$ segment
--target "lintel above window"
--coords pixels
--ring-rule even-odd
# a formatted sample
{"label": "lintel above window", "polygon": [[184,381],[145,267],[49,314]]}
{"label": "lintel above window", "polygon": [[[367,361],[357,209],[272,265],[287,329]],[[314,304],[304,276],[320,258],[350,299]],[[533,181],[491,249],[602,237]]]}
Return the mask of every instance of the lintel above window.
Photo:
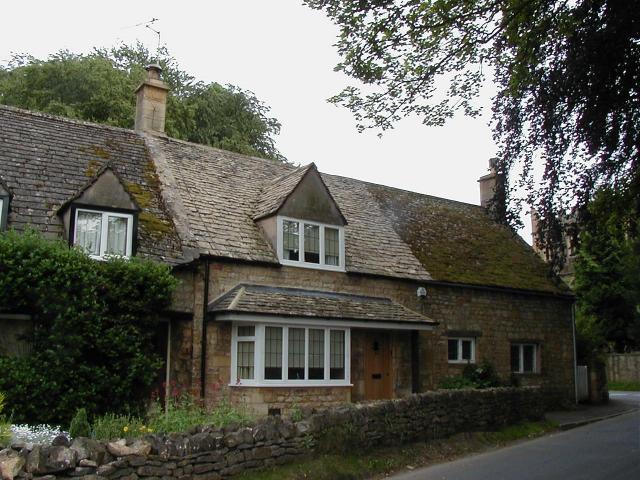
{"label": "lintel above window", "polygon": [[277,220],[277,249],[280,262],[284,265],[339,271],[345,271],[344,238],[344,227],[279,216]]}
{"label": "lintel above window", "polygon": [[76,208],[74,213],[73,244],[81,247],[93,259],[105,259],[112,256],[128,257],[132,255],[133,246],[134,214],[83,208]]}

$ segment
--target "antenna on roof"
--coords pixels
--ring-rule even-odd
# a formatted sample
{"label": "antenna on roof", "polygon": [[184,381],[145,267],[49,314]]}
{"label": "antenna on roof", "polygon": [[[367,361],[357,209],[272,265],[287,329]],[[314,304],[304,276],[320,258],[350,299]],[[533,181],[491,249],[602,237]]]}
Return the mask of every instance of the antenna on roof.
{"label": "antenna on roof", "polygon": [[150,30],[156,34],[158,36],[158,40],[156,52],[156,62],[159,62],[159,51],[161,43],[161,35],[159,30],[154,29],[154,28],[150,26],[152,25],[160,19],[154,18],[147,22],[143,22],[138,25],[144,25],[144,27]]}

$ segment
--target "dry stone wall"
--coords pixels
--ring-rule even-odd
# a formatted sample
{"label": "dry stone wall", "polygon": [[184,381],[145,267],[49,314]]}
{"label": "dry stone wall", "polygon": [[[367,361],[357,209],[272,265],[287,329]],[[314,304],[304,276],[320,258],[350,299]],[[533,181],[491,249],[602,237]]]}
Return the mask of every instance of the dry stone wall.
{"label": "dry stone wall", "polygon": [[0,452],[0,473],[3,479],[48,480],[68,479],[99,480],[185,480],[190,479],[213,480],[227,478],[245,470],[289,462],[315,451],[344,451],[405,442],[445,437],[459,432],[491,429],[524,420],[542,418],[546,392],[536,387],[470,390],[434,391],[401,399],[349,405],[308,413],[307,417],[296,422],[278,417],[267,417],[249,426],[220,429],[204,426],[183,434],[150,435],[134,440],[106,442],[77,437],[72,442],[60,437],[50,446],[16,444]]}

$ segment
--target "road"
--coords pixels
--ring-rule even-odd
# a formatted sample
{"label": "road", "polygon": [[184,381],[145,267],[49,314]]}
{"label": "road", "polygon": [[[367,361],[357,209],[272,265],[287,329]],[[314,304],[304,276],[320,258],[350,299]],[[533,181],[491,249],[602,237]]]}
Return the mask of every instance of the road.
{"label": "road", "polygon": [[456,461],[424,468],[392,477],[393,480],[556,480],[623,480],[640,479],[640,412],[636,411],[613,418],[570,430],[550,435],[502,449],[461,459]]}

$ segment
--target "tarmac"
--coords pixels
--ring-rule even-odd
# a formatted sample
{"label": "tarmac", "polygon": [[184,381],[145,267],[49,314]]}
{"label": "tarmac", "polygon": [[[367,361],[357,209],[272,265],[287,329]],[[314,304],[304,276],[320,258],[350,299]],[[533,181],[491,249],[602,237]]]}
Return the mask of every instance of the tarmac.
{"label": "tarmac", "polygon": [[546,419],[557,423],[560,429],[566,430],[602,420],[633,412],[640,411],[640,392],[627,392],[611,391],[609,394],[609,402],[601,404],[578,404],[574,409],[568,410],[547,412],[545,415]]}

